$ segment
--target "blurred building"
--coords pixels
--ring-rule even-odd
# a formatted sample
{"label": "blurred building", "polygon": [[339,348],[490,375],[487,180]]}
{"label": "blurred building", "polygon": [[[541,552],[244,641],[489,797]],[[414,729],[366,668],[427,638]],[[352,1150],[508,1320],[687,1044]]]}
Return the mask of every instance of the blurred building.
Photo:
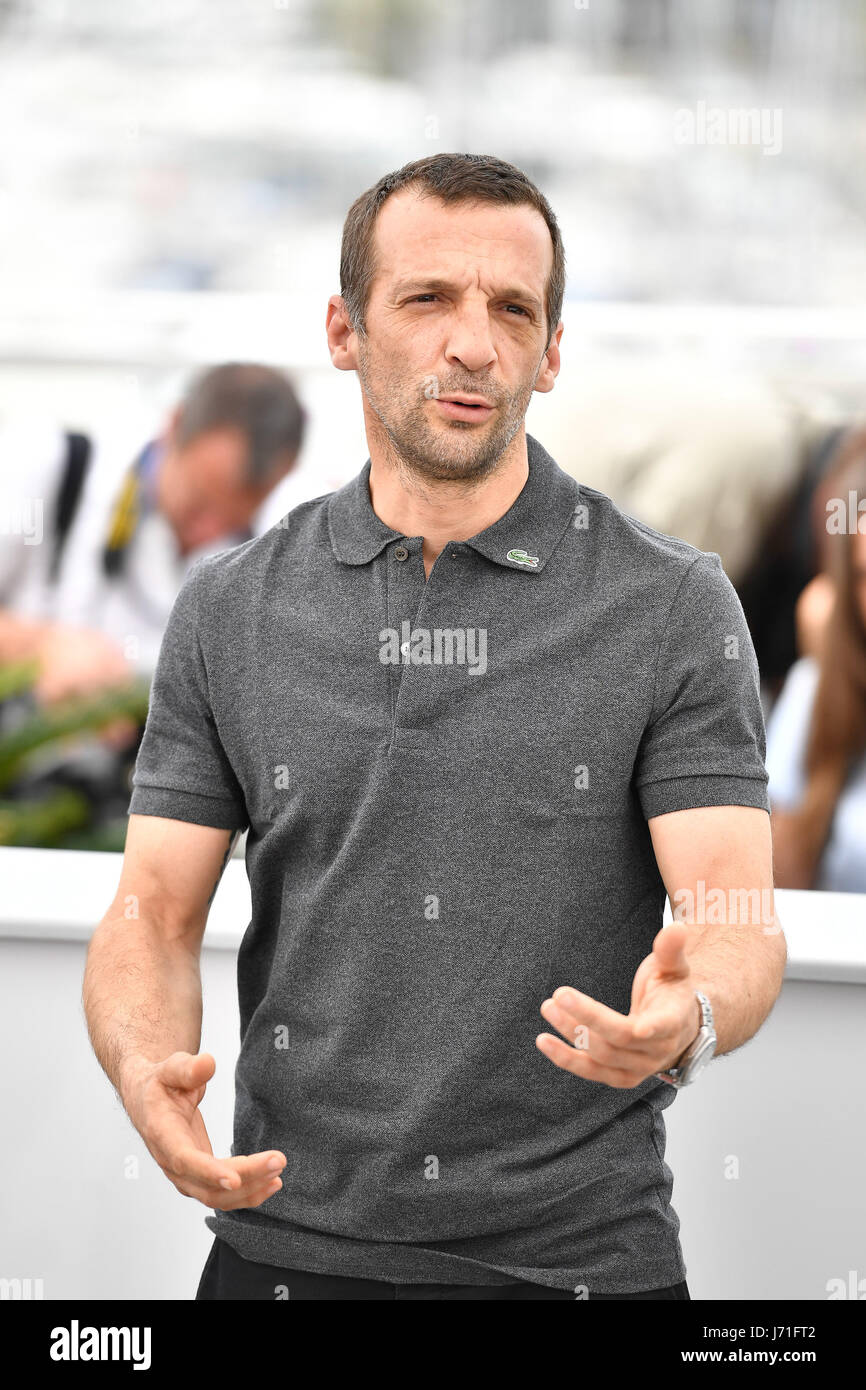
{"label": "blurred building", "polygon": [[[0,6],[0,112],[4,133],[0,163],[0,288],[15,292],[102,288],[303,292],[334,274],[334,238],[348,203],[385,170],[434,150],[465,149],[498,153],[519,163],[544,184],[564,224],[572,292],[582,298],[640,301],[692,298],[754,303],[846,305],[863,299],[866,280],[863,161],[866,138],[866,10],[857,0],[614,0],[541,0],[274,0],[254,7],[242,0],[75,0],[5,0]],[[714,144],[707,112],[780,112],[777,138]],[[705,139],[683,143],[681,122],[702,112]]]}

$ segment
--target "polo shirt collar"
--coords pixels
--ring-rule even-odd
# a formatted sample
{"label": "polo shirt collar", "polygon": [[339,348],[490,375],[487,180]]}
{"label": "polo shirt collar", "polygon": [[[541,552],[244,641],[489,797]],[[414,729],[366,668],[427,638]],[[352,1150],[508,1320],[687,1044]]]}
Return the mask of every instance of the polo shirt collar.
{"label": "polo shirt collar", "polygon": [[[561,469],[538,441],[527,433],[528,479],[509,510],[494,524],[462,543],[503,567],[533,574],[543,569],[570,523],[578,503],[579,483]],[[405,534],[392,530],[375,514],[370,500],[369,481],[371,462],[369,457],[361,472],[331,496],[328,509],[329,527],[334,554],[341,562],[356,565],[368,563],[391,541],[405,538]]]}

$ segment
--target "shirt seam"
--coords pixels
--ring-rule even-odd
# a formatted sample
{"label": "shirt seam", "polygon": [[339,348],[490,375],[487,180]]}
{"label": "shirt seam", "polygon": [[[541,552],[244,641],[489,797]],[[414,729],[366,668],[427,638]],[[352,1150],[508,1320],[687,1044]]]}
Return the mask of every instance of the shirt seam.
{"label": "shirt seam", "polygon": [[[190,581],[192,586],[193,614],[193,632],[203,674],[208,715],[213,727],[214,734],[233,778],[239,786],[243,797],[244,794],[240,779],[233,766],[221,734],[215,712],[205,651],[201,636],[201,628],[199,594],[199,579],[207,560],[219,557],[205,556],[195,561],[190,572]],[[234,795],[201,793],[212,800],[219,800],[237,809],[241,804]],[[196,795],[196,793],[183,791],[185,795]],[[247,809],[244,803],[242,814],[247,814]],[[176,788],[164,788],[168,790],[184,790]]]}
{"label": "shirt seam", "polygon": [[654,722],[658,689],[658,680],[662,650],[665,644],[668,629],[681,592],[693,568],[704,558],[703,554],[699,553],[688,565],[679,583],[671,604],[659,641],[655,666],[652,697],[647,724],[647,728]]}
{"label": "shirt seam", "polygon": [[767,775],[757,772],[685,772],[640,778],[635,782],[635,786],[639,787],[673,781],[698,781],[715,778],[733,781],[756,781],[766,784],[767,780]]}
{"label": "shirt seam", "polygon": [[198,790],[192,791],[184,787],[173,786],[165,784],[140,781],[136,781],[133,786],[133,791],[162,791],[176,794],[193,799],[201,799],[211,801],[217,801],[236,808],[238,804],[235,798],[218,793],[211,793]]}
{"label": "shirt seam", "polygon": [[581,484],[575,479],[571,479],[573,484],[570,501],[570,510],[562,528],[551,547],[545,565],[551,562],[562,544],[567,533],[572,527],[572,523],[578,507],[581,503]]}
{"label": "shirt seam", "polygon": [[201,639],[201,629],[198,584],[198,578],[204,560],[198,560],[194,566],[191,577],[194,614],[193,628],[195,641],[204,675],[208,710],[216,728],[212,701],[209,678],[203,645]]}

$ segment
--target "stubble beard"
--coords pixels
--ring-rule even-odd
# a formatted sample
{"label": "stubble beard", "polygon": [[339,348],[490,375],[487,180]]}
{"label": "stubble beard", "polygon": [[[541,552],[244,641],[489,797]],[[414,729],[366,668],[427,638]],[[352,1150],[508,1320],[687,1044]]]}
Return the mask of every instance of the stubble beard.
{"label": "stubble beard", "polygon": [[367,401],[381,427],[381,441],[391,464],[411,483],[465,483],[471,489],[495,471],[509,445],[521,428],[534,388],[535,376],[504,399],[479,384],[441,387],[438,394],[445,396],[451,391],[484,395],[495,403],[496,413],[482,426],[460,421],[448,422],[438,429],[430,423],[427,414],[432,408],[427,405],[429,377],[420,377],[416,385],[408,373],[388,370],[377,372],[372,369],[369,350],[361,339],[358,357],[358,376]]}

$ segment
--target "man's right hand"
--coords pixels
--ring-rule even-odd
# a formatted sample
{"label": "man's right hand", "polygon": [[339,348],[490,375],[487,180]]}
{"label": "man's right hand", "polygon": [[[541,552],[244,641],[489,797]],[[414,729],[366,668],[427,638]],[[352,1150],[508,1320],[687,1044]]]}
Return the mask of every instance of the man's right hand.
{"label": "man's right hand", "polygon": [[248,1156],[236,1156],[216,1160],[199,1107],[216,1066],[214,1058],[206,1053],[175,1052],[159,1063],[143,1058],[130,1058],[121,1069],[120,1092],[124,1106],[154,1159],[179,1191],[213,1209],[229,1210],[259,1205],[283,1186],[278,1174],[288,1161],[281,1152],[272,1150]]}

